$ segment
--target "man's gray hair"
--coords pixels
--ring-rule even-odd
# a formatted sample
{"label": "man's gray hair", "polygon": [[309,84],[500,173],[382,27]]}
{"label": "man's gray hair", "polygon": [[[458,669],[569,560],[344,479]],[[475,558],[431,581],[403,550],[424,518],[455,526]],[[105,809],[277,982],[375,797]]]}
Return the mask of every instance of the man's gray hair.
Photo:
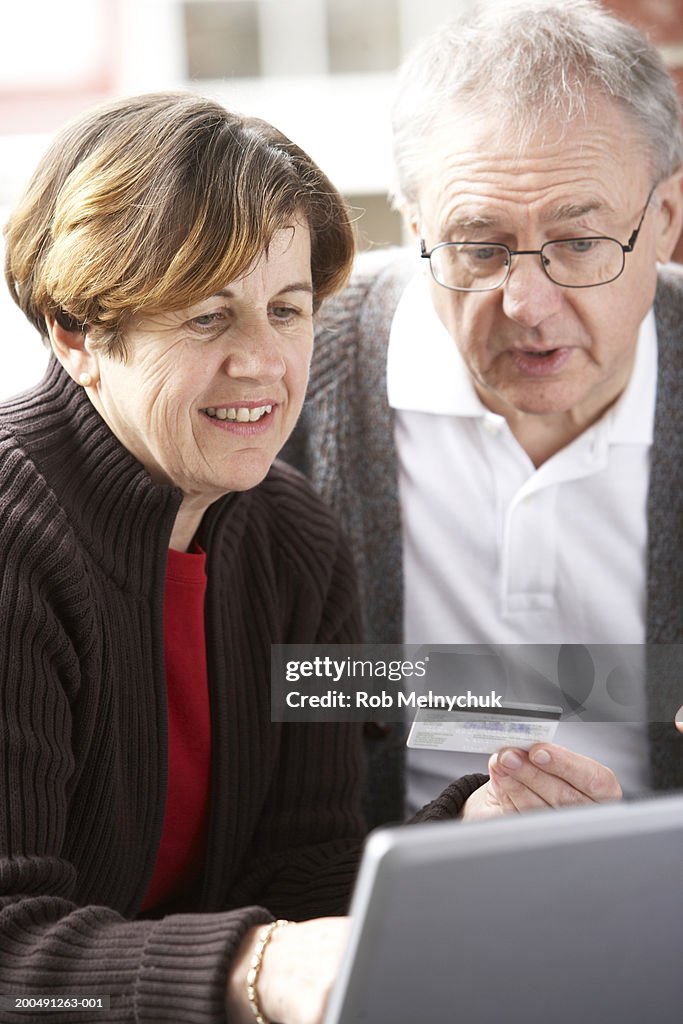
{"label": "man's gray hair", "polygon": [[625,113],[640,136],[655,182],[671,174],[683,163],[681,112],[673,83],[657,50],[635,29],[590,0],[475,0],[466,13],[447,23],[417,46],[401,67],[393,113],[395,174],[394,198],[397,206],[416,203],[420,175],[429,169],[430,132],[453,116],[496,115],[494,123],[512,129],[520,151],[541,121],[553,116],[560,126],[587,112],[589,99],[597,94],[609,97]]}

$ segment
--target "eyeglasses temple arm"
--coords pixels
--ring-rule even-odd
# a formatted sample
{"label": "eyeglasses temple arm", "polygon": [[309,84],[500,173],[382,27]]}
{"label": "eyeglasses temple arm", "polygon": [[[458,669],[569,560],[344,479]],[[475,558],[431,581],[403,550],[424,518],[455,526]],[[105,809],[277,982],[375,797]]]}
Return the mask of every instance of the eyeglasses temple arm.
{"label": "eyeglasses temple arm", "polygon": [[639,222],[629,239],[626,245],[622,247],[625,253],[629,253],[633,251],[643,223],[648,208],[653,195],[657,186],[655,184],[652,188],[647,198],[645,206]]}
{"label": "eyeglasses temple arm", "polygon": [[640,224],[633,232],[628,241],[626,245],[622,246],[625,253],[629,253],[633,251],[636,242],[640,231]]}

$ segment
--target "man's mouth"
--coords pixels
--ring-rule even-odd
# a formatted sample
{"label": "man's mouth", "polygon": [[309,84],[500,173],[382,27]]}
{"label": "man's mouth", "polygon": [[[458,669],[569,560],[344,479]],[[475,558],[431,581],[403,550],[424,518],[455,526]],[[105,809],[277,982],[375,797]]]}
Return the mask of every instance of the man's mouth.
{"label": "man's mouth", "polygon": [[270,404],[254,407],[207,407],[202,411],[209,417],[221,420],[225,420],[242,423],[255,422],[259,420],[265,415],[270,413],[274,407]]}
{"label": "man's mouth", "polygon": [[536,349],[526,350],[519,348],[508,349],[510,359],[519,372],[524,375],[533,376],[544,376],[558,373],[565,367],[573,352],[572,347],[562,346],[542,350]]}

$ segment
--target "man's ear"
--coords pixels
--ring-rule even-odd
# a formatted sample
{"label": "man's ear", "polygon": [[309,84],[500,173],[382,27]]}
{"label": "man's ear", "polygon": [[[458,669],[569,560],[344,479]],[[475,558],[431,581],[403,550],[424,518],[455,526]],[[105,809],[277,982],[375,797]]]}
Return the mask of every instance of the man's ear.
{"label": "man's ear", "polygon": [[46,325],[52,349],[56,357],[67,372],[75,382],[87,387],[95,383],[99,377],[99,367],[97,358],[88,345],[86,335],[84,331],[68,329],[60,324],[54,315],[46,315]]}
{"label": "man's ear", "polygon": [[398,208],[403,220],[404,224],[411,240],[419,241],[421,237],[421,228],[418,208],[416,204],[406,202]]}
{"label": "man's ear", "polygon": [[662,263],[669,262],[683,229],[683,167],[661,182],[657,187],[656,192],[659,203],[655,213],[656,221],[656,250],[657,260]]}

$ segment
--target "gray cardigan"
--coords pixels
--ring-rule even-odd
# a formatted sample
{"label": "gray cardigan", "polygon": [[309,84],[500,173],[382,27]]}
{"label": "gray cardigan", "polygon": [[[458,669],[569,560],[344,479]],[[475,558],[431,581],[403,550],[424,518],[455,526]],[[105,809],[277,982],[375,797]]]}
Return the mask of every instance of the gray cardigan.
{"label": "gray cardigan", "polygon": [[[414,255],[403,250],[385,250],[360,257],[350,284],[321,311],[307,400],[300,420],[284,456],[305,472],[338,515],[351,542],[359,573],[366,635],[369,642],[400,643],[402,639],[402,553],[397,461],[393,438],[393,416],[386,397],[386,354],[390,325],[399,299],[415,267]],[[667,268],[660,271],[655,304],[659,349],[657,398],[648,503],[647,644],[680,644],[683,640],[683,270]],[[676,710],[683,701],[683,678],[675,670],[672,655],[672,670],[667,679],[648,675],[652,784],[657,788],[683,788],[683,741],[671,724]]]}

